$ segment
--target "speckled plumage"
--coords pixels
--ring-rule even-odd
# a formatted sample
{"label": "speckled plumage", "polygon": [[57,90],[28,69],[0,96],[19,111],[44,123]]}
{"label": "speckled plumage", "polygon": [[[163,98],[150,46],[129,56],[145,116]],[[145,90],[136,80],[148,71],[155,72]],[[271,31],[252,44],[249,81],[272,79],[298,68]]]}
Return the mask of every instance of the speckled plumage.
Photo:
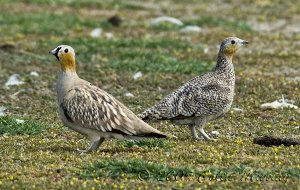
{"label": "speckled plumage", "polygon": [[56,86],[57,92],[57,99],[60,116],[63,123],[70,128],[80,133],[89,137],[91,141],[91,146],[85,151],[79,151],[83,152],[96,150],[105,138],[115,138],[122,139],[127,138],[136,139],[148,137],[165,138],[166,135],[148,125],[140,119],[120,102],[112,96],[101,89],[78,77],[75,67],[75,54],[73,49],[69,46],[62,45],[51,51],[51,53],[55,55],[60,62],[61,66],[58,73],[58,78]]}
{"label": "speckled plumage", "polygon": [[173,92],[164,98],[154,106],[146,110],[138,116],[145,121],[158,120],[171,120],[174,124],[183,125],[189,125],[193,136],[198,139],[196,128],[198,129],[205,139],[209,140],[211,138],[203,131],[203,125],[210,120],[214,119],[227,112],[230,108],[233,101],[235,82],[235,77],[234,68],[232,62],[232,56],[241,45],[249,43],[245,41],[232,36],[224,40],[221,44],[220,50],[218,55],[216,67],[211,71],[203,75],[195,77]]}

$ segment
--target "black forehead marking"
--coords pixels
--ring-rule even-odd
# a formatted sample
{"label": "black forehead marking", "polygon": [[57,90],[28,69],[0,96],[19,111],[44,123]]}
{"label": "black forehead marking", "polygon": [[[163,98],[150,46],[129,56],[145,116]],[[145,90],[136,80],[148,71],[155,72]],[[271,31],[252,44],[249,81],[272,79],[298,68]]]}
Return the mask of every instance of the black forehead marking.
{"label": "black forehead marking", "polygon": [[56,50],[55,54],[54,54],[57,59],[59,60],[58,54],[59,50],[63,47],[58,47]]}

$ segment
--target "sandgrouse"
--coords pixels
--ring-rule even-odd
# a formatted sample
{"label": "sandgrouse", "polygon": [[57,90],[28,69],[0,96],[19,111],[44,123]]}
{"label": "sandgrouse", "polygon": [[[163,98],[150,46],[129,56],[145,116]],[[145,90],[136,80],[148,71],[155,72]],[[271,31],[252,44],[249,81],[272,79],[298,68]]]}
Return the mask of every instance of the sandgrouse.
{"label": "sandgrouse", "polygon": [[72,47],[65,45],[60,45],[48,53],[55,55],[60,63],[60,68],[58,72],[58,77],[56,85],[57,95],[57,100],[59,112],[62,122],[68,127],[86,136],[90,139],[91,143],[90,147],[86,150],[79,150],[80,153],[96,150],[106,138],[111,138],[124,139],[128,138],[133,139],[139,139],[147,137],[161,138],[165,138],[166,135],[155,129],[137,117],[137,116],[111,95],[101,89],[78,77],[76,72],[75,55],[74,49]]}
{"label": "sandgrouse", "polygon": [[235,37],[228,37],[221,43],[216,66],[212,71],[192,79],[187,82],[182,86],[167,96],[155,105],[137,116],[147,122],[153,120],[169,120],[177,125],[188,125],[194,138],[199,139],[196,129],[199,130],[203,137],[207,140],[214,140],[206,134],[203,128],[207,122],[220,116],[229,110],[233,101],[235,82],[235,75],[232,60],[233,54],[243,45],[248,44],[248,42]]}

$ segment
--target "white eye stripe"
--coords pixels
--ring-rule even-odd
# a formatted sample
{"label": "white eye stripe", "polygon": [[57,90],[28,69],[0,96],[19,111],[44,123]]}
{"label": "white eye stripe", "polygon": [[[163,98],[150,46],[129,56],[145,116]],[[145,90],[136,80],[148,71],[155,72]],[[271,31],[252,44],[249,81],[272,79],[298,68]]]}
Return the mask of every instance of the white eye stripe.
{"label": "white eye stripe", "polygon": [[75,57],[75,52],[73,48],[71,46],[65,45],[60,45],[56,48],[56,52],[61,53],[70,53],[74,54]]}

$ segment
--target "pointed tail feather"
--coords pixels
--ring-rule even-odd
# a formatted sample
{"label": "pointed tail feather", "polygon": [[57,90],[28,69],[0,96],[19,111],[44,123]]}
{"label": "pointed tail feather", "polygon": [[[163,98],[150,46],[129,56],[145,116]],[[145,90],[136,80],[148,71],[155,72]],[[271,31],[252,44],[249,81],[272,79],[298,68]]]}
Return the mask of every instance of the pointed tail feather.
{"label": "pointed tail feather", "polygon": [[150,133],[143,135],[143,137],[156,138],[167,138],[167,135],[166,135],[162,133],[157,133],[154,132]]}

